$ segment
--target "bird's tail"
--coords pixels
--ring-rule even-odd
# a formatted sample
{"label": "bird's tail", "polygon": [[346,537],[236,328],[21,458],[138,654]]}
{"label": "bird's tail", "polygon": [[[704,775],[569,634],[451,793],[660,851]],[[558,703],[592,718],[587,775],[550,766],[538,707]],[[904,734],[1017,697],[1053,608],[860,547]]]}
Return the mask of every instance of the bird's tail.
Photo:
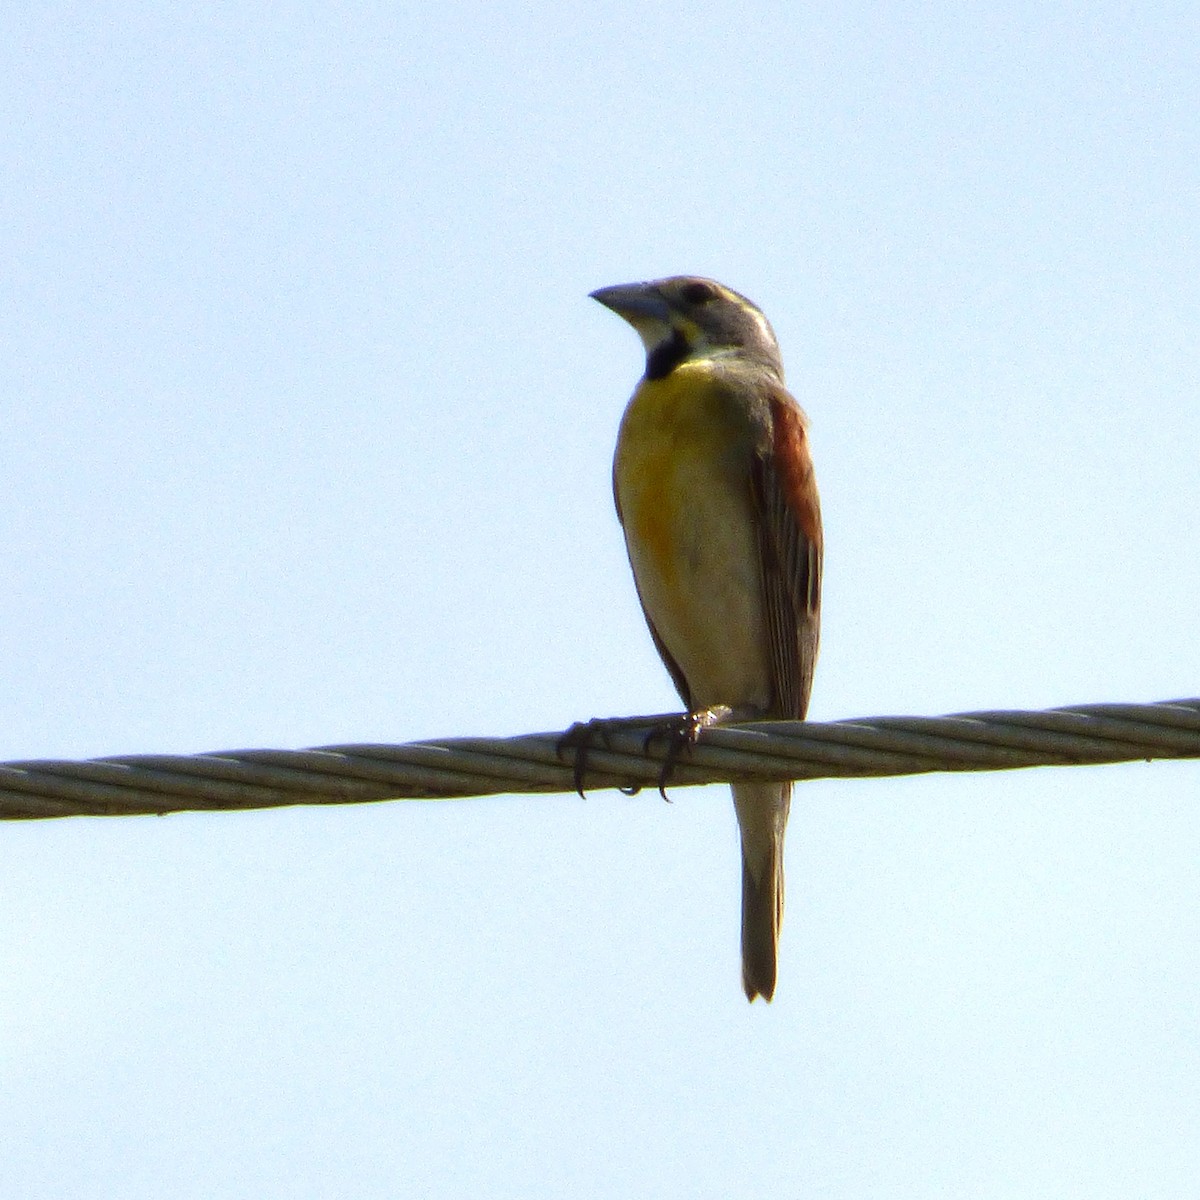
{"label": "bird's tail", "polygon": [[777,971],[777,950],[784,903],[784,875],[783,864],[784,836],[790,804],[791,784],[768,783],[764,784],[740,784],[732,787],[742,844],[742,945],[743,985],[748,999],[752,1001],[758,994],[770,1002],[775,991]]}

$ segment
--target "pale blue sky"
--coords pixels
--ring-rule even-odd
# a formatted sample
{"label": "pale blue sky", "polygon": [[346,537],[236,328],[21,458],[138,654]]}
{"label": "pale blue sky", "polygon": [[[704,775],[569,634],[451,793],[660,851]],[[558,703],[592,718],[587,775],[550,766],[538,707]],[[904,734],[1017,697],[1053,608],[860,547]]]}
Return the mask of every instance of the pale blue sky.
{"label": "pale blue sky", "polygon": [[[10,7],[0,21],[0,386],[5,586],[0,589],[0,760],[515,733],[675,705],[638,610],[608,489],[611,444],[642,359],[634,334],[586,296],[595,286],[683,271],[710,274],[756,299],[776,326],[794,392],[809,411],[827,529],[824,640],[811,713],[817,718],[1178,697],[1200,693],[1195,517],[1200,486],[1200,20],[1193,5],[541,4],[169,6],[91,1]],[[677,790],[674,804],[613,794],[11,825],[0,830],[0,1194],[14,1198],[522,1196],[1181,1197],[1200,1175],[1200,767],[1165,764],[802,786],[793,807],[780,986],[775,1004],[747,1006],[739,990],[737,834],[725,789]]]}

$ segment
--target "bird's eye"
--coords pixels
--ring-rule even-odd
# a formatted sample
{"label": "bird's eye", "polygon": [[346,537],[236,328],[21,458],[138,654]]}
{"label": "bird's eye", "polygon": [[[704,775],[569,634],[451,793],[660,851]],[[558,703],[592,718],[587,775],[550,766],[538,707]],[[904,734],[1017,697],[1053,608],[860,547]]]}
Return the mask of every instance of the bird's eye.
{"label": "bird's eye", "polygon": [[686,284],[682,291],[682,297],[689,304],[703,305],[717,298],[718,292],[712,285],[701,281]]}

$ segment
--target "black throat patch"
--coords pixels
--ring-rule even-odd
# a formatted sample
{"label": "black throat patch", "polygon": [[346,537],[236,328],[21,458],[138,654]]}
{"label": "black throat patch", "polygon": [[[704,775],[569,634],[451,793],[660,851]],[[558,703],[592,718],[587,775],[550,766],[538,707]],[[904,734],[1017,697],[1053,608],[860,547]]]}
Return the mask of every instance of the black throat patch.
{"label": "black throat patch", "polygon": [[656,347],[647,357],[645,376],[647,380],[661,380],[667,376],[688,356],[689,347],[686,339],[678,329],[673,329],[671,338]]}

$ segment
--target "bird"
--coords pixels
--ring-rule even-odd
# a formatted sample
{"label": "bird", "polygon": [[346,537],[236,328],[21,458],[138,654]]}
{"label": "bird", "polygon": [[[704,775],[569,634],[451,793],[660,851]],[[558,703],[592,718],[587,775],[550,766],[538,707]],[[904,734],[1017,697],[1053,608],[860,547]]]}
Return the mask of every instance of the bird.
{"label": "bird", "polygon": [[[621,418],[613,465],[613,493],[639,600],[655,646],[686,708],[685,725],[693,739],[701,728],[722,721],[805,718],[818,649],[823,542],[821,515],[805,414],[785,386],[781,353],[771,325],[754,302],[714,280],[697,276],[673,277],[600,288],[589,295],[632,325],[646,349],[645,369]],[[742,984],[748,1000],[774,997],[784,894],[783,854],[792,783],[749,782],[732,785],[742,856]]]}

